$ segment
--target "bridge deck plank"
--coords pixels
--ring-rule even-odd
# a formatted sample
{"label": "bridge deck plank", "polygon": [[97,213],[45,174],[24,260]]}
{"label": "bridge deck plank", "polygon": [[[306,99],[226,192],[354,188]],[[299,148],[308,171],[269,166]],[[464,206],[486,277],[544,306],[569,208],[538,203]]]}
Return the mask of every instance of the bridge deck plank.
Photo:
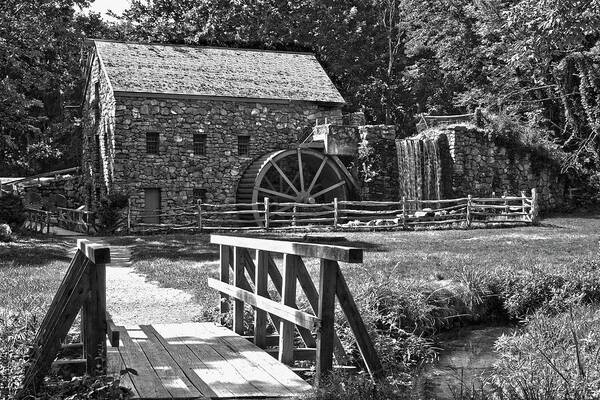
{"label": "bridge deck plank", "polygon": [[109,373],[117,375],[126,368],[138,374],[130,372],[123,375],[121,383],[127,387],[134,389],[131,399],[220,399],[267,398],[271,399],[295,397],[309,391],[311,386],[299,377],[287,367],[242,337],[225,328],[217,326],[212,323],[184,323],[182,324],[158,324],[150,326],[126,325],[121,346],[110,350],[108,354]]}

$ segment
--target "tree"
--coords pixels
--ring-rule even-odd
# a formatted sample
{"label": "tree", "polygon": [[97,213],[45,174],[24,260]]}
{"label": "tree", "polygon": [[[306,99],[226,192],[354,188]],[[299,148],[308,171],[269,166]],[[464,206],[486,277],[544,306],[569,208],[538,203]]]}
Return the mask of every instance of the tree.
{"label": "tree", "polygon": [[61,138],[71,132],[72,125],[66,124],[68,117],[64,112],[64,103],[77,93],[80,75],[79,60],[81,40],[84,33],[77,29],[75,6],[82,7],[89,5],[87,0],[3,0],[0,9],[0,170],[1,174],[28,173],[45,167],[44,163],[60,161],[61,150],[58,145]]}

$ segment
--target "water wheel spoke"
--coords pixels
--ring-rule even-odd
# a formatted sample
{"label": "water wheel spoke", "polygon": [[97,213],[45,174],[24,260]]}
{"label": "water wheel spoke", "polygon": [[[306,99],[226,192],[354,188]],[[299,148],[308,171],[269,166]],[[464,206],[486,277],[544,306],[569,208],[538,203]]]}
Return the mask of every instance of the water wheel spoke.
{"label": "water wheel spoke", "polygon": [[295,193],[298,196],[299,192],[284,172],[273,160],[269,160],[270,164],[274,167],[284,180]]}
{"label": "water wheel spoke", "polygon": [[276,190],[274,186],[268,178],[266,175],[263,179],[263,180],[271,189],[272,190]]}
{"label": "water wheel spoke", "polygon": [[311,192],[319,177],[328,159],[324,158],[321,163],[307,191],[309,193]]}
{"label": "water wheel spoke", "polygon": [[305,190],[305,186],[303,168],[302,161],[301,150],[299,147],[297,151],[298,157],[298,168],[300,180],[300,190],[303,191]]}
{"label": "water wheel spoke", "polygon": [[258,188],[259,191],[265,193],[282,198],[294,201],[297,200],[295,196],[288,195],[288,194],[260,187],[261,188]]}
{"label": "water wheel spoke", "polygon": [[345,185],[346,182],[345,181],[341,181],[337,183],[325,189],[324,189],[313,195],[311,196],[315,198],[320,196],[343,185]]}

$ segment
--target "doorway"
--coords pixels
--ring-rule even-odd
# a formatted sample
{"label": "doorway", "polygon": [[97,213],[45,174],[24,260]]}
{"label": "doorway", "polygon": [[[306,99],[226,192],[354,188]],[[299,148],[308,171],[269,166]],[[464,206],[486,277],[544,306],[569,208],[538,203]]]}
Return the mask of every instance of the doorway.
{"label": "doorway", "polygon": [[155,224],[160,224],[160,213],[161,195],[160,188],[149,188],[145,190],[145,196],[144,219],[143,217],[144,223]]}

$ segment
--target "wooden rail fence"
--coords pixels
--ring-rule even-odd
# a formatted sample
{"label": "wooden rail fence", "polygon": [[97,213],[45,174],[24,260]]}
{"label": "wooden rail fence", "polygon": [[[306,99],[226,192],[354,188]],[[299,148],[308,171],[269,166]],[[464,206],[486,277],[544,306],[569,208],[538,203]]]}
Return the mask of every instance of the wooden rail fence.
{"label": "wooden rail fence", "polygon": [[426,200],[402,199],[397,202],[369,201],[339,201],[335,199],[329,203],[310,204],[289,202],[278,203],[266,198],[262,203],[238,204],[215,204],[199,203],[193,206],[174,208],[151,214],[169,222],[156,224],[139,222],[145,215],[143,210],[132,207],[128,208],[126,229],[133,232],[157,229],[222,231],[233,230],[255,230],[260,229],[277,230],[314,229],[329,227],[335,230],[345,230],[389,228],[411,229],[417,226],[463,224],[468,227],[475,223],[493,224],[502,223],[536,223],[539,217],[537,192],[533,188],[529,197],[523,191],[517,196],[511,196],[506,193],[502,196],[478,197],[469,196],[453,199]]}
{"label": "wooden rail fence", "polygon": [[60,207],[56,207],[56,218],[58,226],[74,231],[88,234],[92,231],[96,231],[95,212],[80,209],[72,209]]}
{"label": "wooden rail fence", "polygon": [[96,218],[96,213],[94,212],[81,209],[72,209],[60,207],[56,207],[56,211],[43,210],[31,207],[26,208],[26,219],[24,225],[24,229],[32,232],[49,234],[51,231],[51,226],[55,225],[73,231],[88,234],[93,233],[97,231]]}
{"label": "wooden rail fence", "polygon": [[[233,300],[233,332],[244,335],[244,302],[254,308],[254,344],[264,349],[271,342],[267,334],[267,314],[277,330],[277,355],[280,362],[291,365],[297,360],[314,360],[316,364],[316,380],[317,386],[324,374],[332,369],[334,355],[339,364],[345,362],[345,353],[334,331],[335,305],[336,296],[353,333],[366,368],[372,377],[377,378],[382,374],[382,367],[357,307],[350,292],[338,262],[361,263],[363,258],[362,249],[348,247],[234,236],[211,235],[211,243],[220,245],[220,279],[209,279],[209,286],[221,292],[220,312],[224,317],[230,310],[229,298]],[[319,258],[320,262],[320,275],[317,289],[303,261],[303,257]],[[297,282],[308,300],[312,313],[297,309]],[[282,300],[278,301],[272,299],[267,289],[269,276]],[[272,256],[275,252],[283,255],[282,275]],[[304,344],[303,348],[295,348],[296,329]],[[316,340],[311,334],[316,331]]]}
{"label": "wooden rail fence", "polygon": [[52,213],[49,211],[33,208],[25,208],[26,219],[23,226],[27,231],[38,233],[50,233],[50,229],[51,223]]}

